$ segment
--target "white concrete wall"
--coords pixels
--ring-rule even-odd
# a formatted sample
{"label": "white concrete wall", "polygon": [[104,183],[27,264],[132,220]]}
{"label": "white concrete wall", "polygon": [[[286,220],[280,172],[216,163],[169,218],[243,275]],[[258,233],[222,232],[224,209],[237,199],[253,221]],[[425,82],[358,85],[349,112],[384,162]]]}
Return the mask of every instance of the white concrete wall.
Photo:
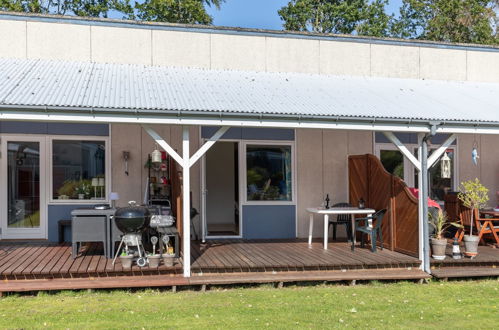
{"label": "white concrete wall", "polygon": [[295,72],[315,74],[347,75],[446,80],[462,80],[492,82],[499,82],[499,53],[472,49],[450,49],[443,47],[431,47],[414,43],[410,45],[361,42],[354,38],[344,41],[335,41],[326,39],[294,38],[275,35],[247,35],[200,29],[189,32],[155,29],[144,26],[102,26],[88,21],[89,25],[66,22],[43,22],[32,20],[0,20],[0,57],[31,58],[135,64],[192,67],[211,69],[283,72]]}

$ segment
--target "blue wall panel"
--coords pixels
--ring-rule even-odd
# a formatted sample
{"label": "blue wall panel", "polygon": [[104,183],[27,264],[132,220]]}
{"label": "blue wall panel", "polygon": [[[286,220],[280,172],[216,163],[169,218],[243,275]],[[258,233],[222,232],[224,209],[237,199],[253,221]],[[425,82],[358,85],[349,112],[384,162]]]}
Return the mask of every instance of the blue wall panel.
{"label": "blue wall panel", "polygon": [[63,135],[82,135],[105,136],[109,136],[109,125],[105,124],[91,124],[69,123],[54,123],[32,122],[0,121],[0,133],[23,134],[40,134]]}
{"label": "blue wall panel", "polygon": [[296,238],[296,218],[295,205],[243,205],[243,238],[248,239],[277,239]]}
{"label": "blue wall panel", "polygon": [[[70,205],[48,205],[48,228],[47,226],[48,234],[48,240],[52,242],[58,242],[58,220],[67,220],[71,219],[71,212],[77,208],[91,207],[94,205],[83,204],[72,204]],[[70,228],[66,228],[64,237],[66,242],[71,242],[71,232]]]}
{"label": "blue wall panel", "polygon": [[[293,141],[295,138],[293,129],[281,129],[269,128],[231,127],[222,137],[222,139],[234,139],[257,140],[270,140],[289,141]],[[201,134],[202,138],[210,138],[220,127],[207,126],[202,128]]]}

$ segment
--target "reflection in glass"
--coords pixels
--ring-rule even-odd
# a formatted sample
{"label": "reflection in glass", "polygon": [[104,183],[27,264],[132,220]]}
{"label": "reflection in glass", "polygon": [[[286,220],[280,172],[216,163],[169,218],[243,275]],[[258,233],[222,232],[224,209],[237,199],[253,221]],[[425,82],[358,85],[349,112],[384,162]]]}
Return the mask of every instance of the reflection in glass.
{"label": "reflection in glass", "polygon": [[380,159],[386,171],[404,180],[404,161],[403,156],[401,152],[397,150],[380,150]]}
{"label": "reflection in glass", "polygon": [[7,143],[8,157],[7,161],[8,195],[8,228],[36,228],[40,226],[40,147],[38,142],[20,142],[10,141]]}
{"label": "reflection in glass", "polygon": [[52,149],[53,199],[104,199],[106,195],[105,186],[105,141],[57,140],[53,140]]}
{"label": "reflection in glass", "polygon": [[248,145],[246,150],[247,172],[247,201],[254,201],[260,200],[271,201],[292,201],[292,183],[291,160],[291,146],[264,146]]}

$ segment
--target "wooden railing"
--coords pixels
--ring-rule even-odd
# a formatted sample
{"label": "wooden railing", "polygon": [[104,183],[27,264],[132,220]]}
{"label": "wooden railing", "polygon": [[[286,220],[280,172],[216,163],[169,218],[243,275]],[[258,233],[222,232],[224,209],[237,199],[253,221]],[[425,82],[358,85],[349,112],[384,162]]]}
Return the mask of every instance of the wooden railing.
{"label": "wooden railing", "polygon": [[349,168],[349,200],[352,205],[358,205],[358,201],[362,198],[366,201],[366,206],[378,210],[386,208],[387,212],[383,221],[382,228],[384,243],[385,247],[395,251],[418,257],[418,201],[410,191],[403,180],[387,172],[378,158],[371,154],[349,156],[348,160]]}

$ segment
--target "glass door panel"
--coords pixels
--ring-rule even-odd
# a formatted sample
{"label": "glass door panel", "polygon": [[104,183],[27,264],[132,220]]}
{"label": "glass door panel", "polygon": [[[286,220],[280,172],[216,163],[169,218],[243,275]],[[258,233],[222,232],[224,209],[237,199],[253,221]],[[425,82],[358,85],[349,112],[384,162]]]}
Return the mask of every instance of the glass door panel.
{"label": "glass door panel", "polygon": [[40,228],[40,142],[7,141],[7,179],[8,183],[7,188],[8,212],[8,228]]}
{"label": "glass door panel", "polygon": [[47,180],[46,169],[46,141],[44,137],[21,136],[12,136],[6,135],[1,138],[1,150],[0,167],[1,171],[0,200],[0,213],[1,235],[2,239],[46,239],[46,234],[46,184]]}

